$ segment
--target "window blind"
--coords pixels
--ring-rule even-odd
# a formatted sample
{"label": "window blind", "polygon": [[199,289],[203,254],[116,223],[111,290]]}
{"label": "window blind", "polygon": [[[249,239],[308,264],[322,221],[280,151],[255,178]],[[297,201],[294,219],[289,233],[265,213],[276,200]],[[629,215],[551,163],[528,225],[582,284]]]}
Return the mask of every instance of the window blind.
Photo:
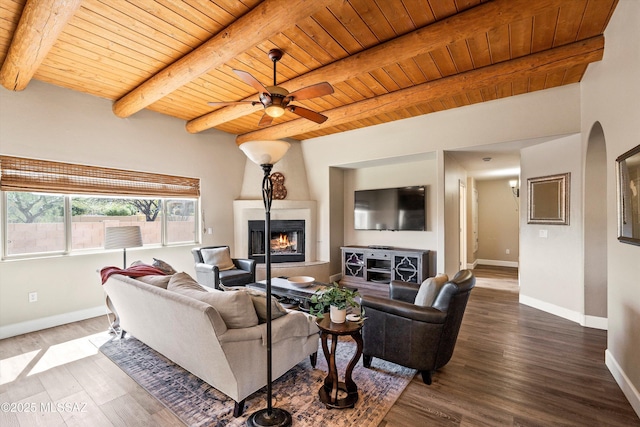
{"label": "window blind", "polygon": [[176,176],[74,164],[7,156],[0,156],[0,191],[19,191],[76,194],[151,196],[168,197],[198,197],[200,193],[200,179]]}

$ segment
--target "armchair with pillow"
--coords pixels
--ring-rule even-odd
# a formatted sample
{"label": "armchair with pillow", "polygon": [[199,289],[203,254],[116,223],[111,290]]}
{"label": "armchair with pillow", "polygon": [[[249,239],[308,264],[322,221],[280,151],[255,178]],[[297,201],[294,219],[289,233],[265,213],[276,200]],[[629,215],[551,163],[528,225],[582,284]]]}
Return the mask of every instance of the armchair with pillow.
{"label": "armchair with pillow", "polygon": [[195,262],[195,269],[198,282],[201,284],[212,288],[219,289],[221,283],[227,286],[237,286],[244,285],[255,282],[255,276],[256,264],[255,260],[248,259],[231,258],[229,246],[208,246],[210,247],[193,248],[192,252]]}
{"label": "armchair with pillow", "polygon": [[446,275],[441,275],[425,280],[421,285],[393,280],[390,286],[390,298],[367,296],[362,298],[362,306],[365,310],[366,318],[363,329],[363,365],[370,368],[374,357],[419,370],[425,383],[431,385],[431,374],[448,363],[452,356],[466,306],[471,291],[475,284],[475,278],[470,270],[460,270],[450,281]]}

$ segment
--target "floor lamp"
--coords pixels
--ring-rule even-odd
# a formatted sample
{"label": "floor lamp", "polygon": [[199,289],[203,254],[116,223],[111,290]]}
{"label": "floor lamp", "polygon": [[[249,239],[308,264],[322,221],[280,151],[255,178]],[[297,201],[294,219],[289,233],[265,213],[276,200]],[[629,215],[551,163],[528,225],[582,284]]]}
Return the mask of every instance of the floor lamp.
{"label": "floor lamp", "polygon": [[270,211],[273,198],[272,184],[270,176],[273,165],[279,161],[286,153],[290,146],[287,142],[280,140],[249,141],[241,144],[240,148],[250,160],[261,166],[264,173],[262,184],[262,194],[265,210],[265,258],[267,311],[266,315],[267,343],[267,408],[259,410],[251,414],[247,420],[247,427],[272,426],[292,426],[292,418],[290,413],[285,410],[272,407],[272,357],[271,302],[271,236]]}
{"label": "floor lamp", "polygon": [[105,228],[105,238],[104,249],[123,249],[123,268],[127,268],[126,255],[126,248],[139,247],[143,246],[140,226],[119,226],[117,227],[109,227]]}
{"label": "floor lamp", "polygon": [[[140,226],[120,226],[116,227],[109,227],[105,228],[105,236],[104,249],[123,249],[123,269],[127,269],[126,252],[126,248],[139,247],[143,246]],[[106,298],[106,304],[109,309],[114,315],[114,319],[110,326],[110,332],[115,333],[121,333],[119,321],[119,317],[108,296]]]}

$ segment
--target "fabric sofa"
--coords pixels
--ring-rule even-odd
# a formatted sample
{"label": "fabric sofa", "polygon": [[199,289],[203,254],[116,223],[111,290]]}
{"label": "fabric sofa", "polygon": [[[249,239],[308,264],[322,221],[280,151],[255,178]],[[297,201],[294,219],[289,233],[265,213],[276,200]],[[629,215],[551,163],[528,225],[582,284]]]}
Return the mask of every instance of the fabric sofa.
{"label": "fabric sofa", "polygon": [[[121,328],[163,355],[208,383],[235,401],[234,416],[240,416],[244,408],[244,399],[267,384],[267,373],[266,322],[258,317],[259,307],[254,301],[260,301],[256,295],[250,296],[246,290],[227,292],[203,288],[185,273],[179,273],[169,276],[128,277],[122,273],[103,277],[104,289],[118,314]],[[273,380],[278,378],[309,355],[314,365],[318,347],[318,329],[313,319],[306,313],[286,310],[272,306],[272,311],[281,315],[272,321]],[[266,308],[266,298],[262,295],[263,304]]]}

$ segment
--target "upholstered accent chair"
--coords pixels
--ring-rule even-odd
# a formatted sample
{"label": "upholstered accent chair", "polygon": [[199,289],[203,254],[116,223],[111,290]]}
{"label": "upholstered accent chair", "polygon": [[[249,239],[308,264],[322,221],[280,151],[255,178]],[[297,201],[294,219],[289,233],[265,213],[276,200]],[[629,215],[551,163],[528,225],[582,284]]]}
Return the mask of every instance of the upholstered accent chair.
{"label": "upholstered accent chair", "polygon": [[[390,298],[367,296],[361,298],[366,318],[363,329],[363,362],[365,367],[370,367],[374,357],[419,370],[425,383],[431,384],[433,372],[446,365],[452,356],[470,292],[475,285],[475,277],[470,270],[461,270],[452,279],[440,284],[433,280],[427,283],[419,284],[397,281],[390,283]],[[433,294],[433,301],[423,301],[424,306],[416,305],[416,297],[421,286],[432,287],[427,293]]]}
{"label": "upholstered accent chair", "polygon": [[255,260],[249,259],[231,258],[230,254],[230,250],[228,246],[210,246],[206,247],[193,248],[191,251],[195,261],[195,269],[198,282],[203,285],[220,290],[220,284],[227,286],[240,286],[255,282],[255,278],[256,264]]}

